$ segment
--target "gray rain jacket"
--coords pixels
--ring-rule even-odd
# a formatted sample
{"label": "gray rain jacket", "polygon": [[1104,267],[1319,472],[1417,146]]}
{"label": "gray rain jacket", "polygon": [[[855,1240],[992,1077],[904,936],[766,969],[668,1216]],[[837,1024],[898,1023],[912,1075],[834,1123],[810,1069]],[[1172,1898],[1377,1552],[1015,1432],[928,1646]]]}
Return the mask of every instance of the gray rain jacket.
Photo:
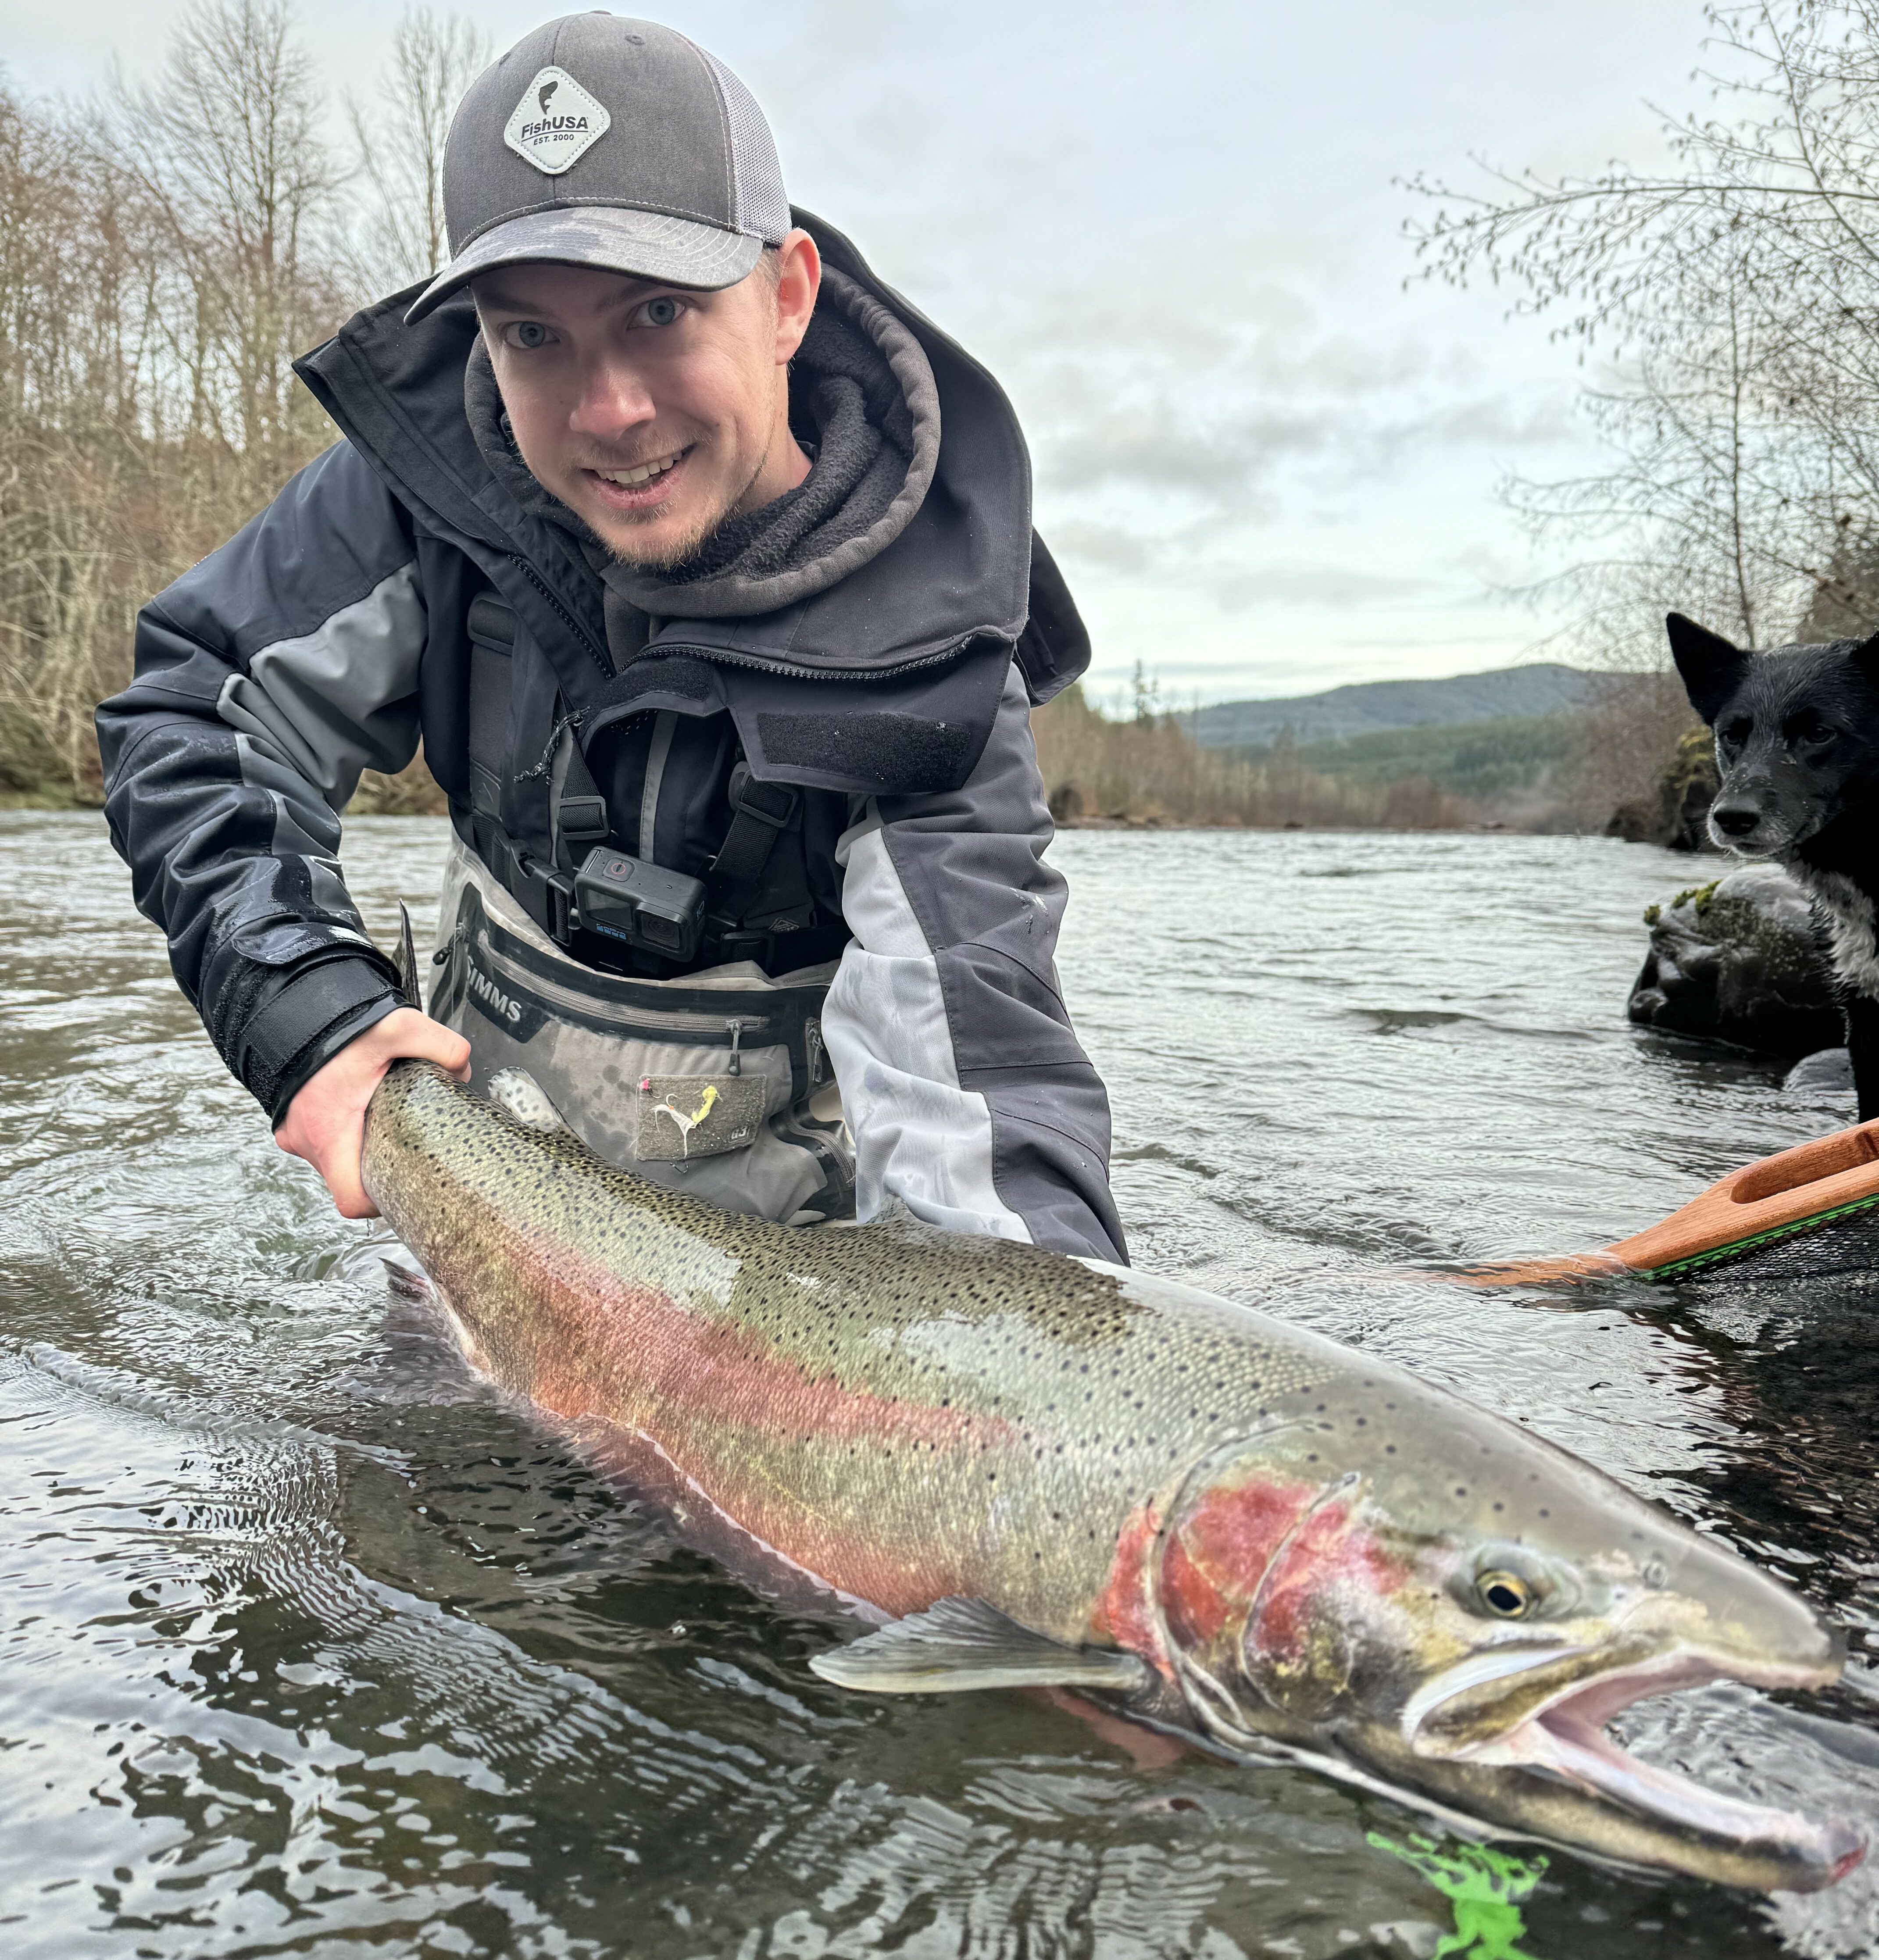
{"label": "gray rain jacket", "polygon": [[[824,255],[827,346],[861,349],[852,387],[794,374],[791,420],[830,451],[760,534],[712,541],[716,556],[664,581],[609,565],[584,527],[537,485],[505,444],[467,298],[406,327],[404,294],[364,311],[298,368],[346,438],[307,466],[239,535],[161,593],[139,616],[134,682],[98,711],[112,839],[131,867],[138,905],[167,931],[174,972],[228,1064],[278,1123],[299,1087],[341,1047],[399,1004],[390,964],[366,937],[339,873],[339,813],[365,768],[397,772],[423,746],[463,845],[552,929],[553,891],[594,838],[703,878],[731,825],[732,768],[741,759],[757,784],[790,786],[796,889],[769,972],[839,954],[820,1023],[855,1143],[857,1211],[865,1219],[893,1198],[935,1223],[1113,1259],[1126,1256],[1107,1179],[1107,1099],[1069,1027],[1053,967],[1065,886],[1043,859],[1050,836],[1027,713],[1083,670],[1089,650],[1073,601],[1030,526],[1028,459],[1010,405],[986,371],[874,276],[842,236],[800,212]],[[839,498],[826,493],[838,453],[852,464]],[[602,829],[575,792],[598,791]]]}

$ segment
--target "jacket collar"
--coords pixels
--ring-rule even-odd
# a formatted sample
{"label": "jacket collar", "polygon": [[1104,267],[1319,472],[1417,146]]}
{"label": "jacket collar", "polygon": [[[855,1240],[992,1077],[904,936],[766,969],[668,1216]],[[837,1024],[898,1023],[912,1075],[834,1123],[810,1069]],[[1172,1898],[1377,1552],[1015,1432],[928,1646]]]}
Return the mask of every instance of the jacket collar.
{"label": "jacket collar", "polygon": [[[878,280],[847,238],[807,212],[796,212],[828,265],[861,287],[911,332],[928,357],[938,394],[941,438],[932,483],[916,515],[885,550],[833,586],[776,612],[731,619],[677,617],[654,622],[650,651],[677,651],[785,673],[884,676],[950,657],[978,639],[1016,644],[1026,625],[1031,567],[1029,456],[1008,400],[987,371],[909,303]],[[451,299],[414,326],[403,320],[416,287],[366,309],[296,364],[296,372],[419,525],[463,546],[482,561],[499,554],[534,584],[598,659],[607,643],[600,583],[567,533],[521,508],[492,476],[472,435],[463,409],[463,374],[477,328],[468,296]]]}

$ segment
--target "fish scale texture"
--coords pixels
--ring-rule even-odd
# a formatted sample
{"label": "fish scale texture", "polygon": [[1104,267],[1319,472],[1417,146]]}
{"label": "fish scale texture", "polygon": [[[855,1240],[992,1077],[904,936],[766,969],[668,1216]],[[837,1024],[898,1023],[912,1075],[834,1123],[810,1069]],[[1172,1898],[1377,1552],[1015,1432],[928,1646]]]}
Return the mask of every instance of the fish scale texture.
{"label": "fish scale texture", "polygon": [[[422,1063],[389,1072],[367,1112],[365,1185],[454,1306],[471,1354],[499,1384],[576,1424],[597,1454],[674,1510],[689,1541],[753,1581],[901,1617],[956,1595],[981,1599],[1040,1634],[1128,1649],[1150,1664],[1141,1691],[1177,1729],[1265,1736],[1462,1813],[1613,1856],[1761,1886],[1826,1884],[1860,1854],[1857,1834],[1677,1787],[1641,1810],[1629,1761],[1529,1719],[1562,1694],[1664,1687],[1683,1666],[1783,1686],[1823,1685],[1839,1672],[1836,1643],[1794,1595],[1518,1426],[1354,1351],[1190,1287],[1012,1243],[897,1225],[791,1230],[725,1214],[604,1165],[570,1138],[543,1137]],[[1543,1608],[1532,1628],[1479,1611],[1476,1575],[1527,1570]],[[1505,1739],[1515,1754],[1504,1764],[1470,1752]]]}
{"label": "fish scale texture", "polygon": [[1598,1536],[1634,1504],[1600,1475],[1495,1418],[1317,1336],[1184,1285],[1002,1240],[941,1233],[910,1223],[794,1230],[730,1214],[601,1163],[572,1138],[532,1131],[429,1066],[411,1063],[388,1074],[368,1112],[364,1175],[371,1195],[453,1306],[475,1361],[502,1386],[587,1429],[597,1452],[638,1485],[674,1504],[701,1545],[759,1581],[766,1564],[894,1616],[953,1595],[983,1597],[1023,1623],[1068,1640],[1106,1630],[1102,1602],[1130,1519],[1164,1509],[1201,1466],[1256,1456],[1260,1473],[1290,1492],[1382,1474],[1401,1492],[1409,1433],[1432,1524],[1447,1522],[1458,1503],[1506,1533],[1559,1526],[1562,1488],[1573,1486]]}

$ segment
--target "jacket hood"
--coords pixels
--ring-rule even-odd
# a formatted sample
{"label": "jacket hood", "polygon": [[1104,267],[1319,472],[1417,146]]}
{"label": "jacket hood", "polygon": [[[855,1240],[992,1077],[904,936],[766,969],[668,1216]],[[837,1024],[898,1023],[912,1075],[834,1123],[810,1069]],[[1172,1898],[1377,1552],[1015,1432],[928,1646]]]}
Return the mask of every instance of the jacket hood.
{"label": "jacket hood", "polygon": [[685,653],[785,674],[884,677],[992,639],[1018,648],[1034,696],[1043,698],[1087,664],[1088,641],[1068,594],[1041,547],[1033,579],[1029,458],[1010,402],[986,369],[876,277],[846,238],[807,212],[795,212],[825,261],[825,284],[806,349],[810,387],[792,387],[792,414],[807,409],[817,444],[836,434],[830,472],[757,514],[747,531],[714,539],[718,553],[673,577],[610,566],[610,606],[576,530],[557,523],[531,477],[505,479],[479,447],[466,410],[466,379],[478,339],[474,307],[466,295],[407,326],[408,292],[364,310],[296,370],[419,525],[454,539],[484,562],[524,561],[576,622],[594,658],[591,686],[605,681],[606,612],[626,604],[647,616],[648,651]]}
{"label": "jacket hood", "polygon": [[603,572],[610,593],[650,616],[744,618],[781,610],[828,590],[893,545],[919,511],[933,481],[941,447],[941,422],[938,389],[928,358],[911,331],[857,282],[831,269],[791,371],[791,425],[814,445],[814,460],[806,480],[766,507],[722,524],[689,564],[664,574],[613,562]]}

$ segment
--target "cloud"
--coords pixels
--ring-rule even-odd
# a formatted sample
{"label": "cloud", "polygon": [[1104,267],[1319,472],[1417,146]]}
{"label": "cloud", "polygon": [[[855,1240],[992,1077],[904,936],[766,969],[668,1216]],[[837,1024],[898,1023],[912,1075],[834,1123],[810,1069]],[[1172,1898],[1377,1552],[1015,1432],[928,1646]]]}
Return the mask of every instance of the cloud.
{"label": "cloud", "polygon": [[1245,568],[1218,578],[1215,594],[1224,610],[1242,610],[1254,604],[1327,608],[1342,612],[1454,598],[1454,581],[1434,577],[1393,571],[1379,571],[1349,564],[1281,562]]}
{"label": "cloud", "polygon": [[[1030,289],[1019,310],[1002,294],[981,302],[977,336],[1019,406],[1033,448],[1040,511],[1072,565],[1085,558],[1075,540],[1091,537],[1091,565],[1117,565],[1117,539],[1132,573],[1195,583],[1229,609],[1249,604],[1246,560],[1274,521],[1336,528],[1352,511],[1397,495],[1413,502],[1433,477],[1468,473],[1485,495],[1510,466],[1582,440],[1565,385],[1536,390],[1502,374],[1478,371],[1457,387],[1451,347],[1433,332],[1358,332],[1339,298],[1337,270],[1321,248],[1314,263],[1296,264],[1270,239],[1250,234],[1237,241],[1210,240],[1215,256],[1207,280],[1148,278],[1129,261],[1126,279],[1084,269]],[[1174,237],[1158,257],[1176,266],[1201,256]],[[1395,587],[1405,597],[1422,589],[1420,567]]]}
{"label": "cloud", "polygon": [[1102,567],[1108,576],[1139,574],[1149,569],[1152,556],[1148,541],[1124,527],[1072,520],[1051,528],[1048,540],[1053,555],[1062,563],[1078,562]]}
{"label": "cloud", "polygon": [[[1408,202],[1392,180],[1422,167],[1460,175],[1471,149],[1522,163],[1594,169],[1651,129],[1641,94],[1677,105],[1699,28],[1686,0],[1448,0],[1433,10],[1363,0],[1337,8],[1263,8],[1203,0],[1151,17],[1105,0],[670,0],[660,14],[742,73],[772,116],[792,194],[849,234],[877,269],[988,366],[1013,397],[1033,449],[1038,519],[1082,596],[1102,660],[1215,672],[1235,662],[1319,685],[1311,663],[1342,659],[1352,618],[1375,626],[1374,658],[1398,671],[1412,641],[1439,665],[1444,632],[1478,632],[1489,590],[1533,577],[1524,534],[1492,495],[1505,469],[1568,475],[1591,453],[1570,409],[1579,376],[1540,326],[1507,320],[1508,294],[1403,282],[1414,262],[1398,231]],[[24,10],[6,47],[11,77],[28,90],[92,86],[110,49],[135,69],[154,65],[186,0],[100,0],[91,10]],[[396,16],[373,0],[291,0],[328,81],[368,92]],[[539,18],[503,0],[451,0],[505,46]],[[1531,623],[1502,607],[1510,657]]]}

